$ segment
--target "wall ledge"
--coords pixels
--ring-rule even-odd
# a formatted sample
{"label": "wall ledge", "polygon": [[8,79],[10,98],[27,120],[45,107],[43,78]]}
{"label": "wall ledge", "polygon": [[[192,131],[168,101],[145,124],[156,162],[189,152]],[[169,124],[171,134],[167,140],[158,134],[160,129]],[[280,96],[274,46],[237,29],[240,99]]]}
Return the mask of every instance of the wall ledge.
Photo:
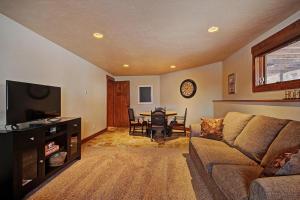
{"label": "wall ledge", "polygon": [[283,103],[295,103],[299,102],[300,104],[300,99],[286,99],[288,100],[282,99],[261,99],[257,100],[213,100],[213,102],[241,102],[241,103],[245,102],[256,103],[256,102],[261,103],[265,102],[266,103],[270,102],[270,103],[274,102]]}

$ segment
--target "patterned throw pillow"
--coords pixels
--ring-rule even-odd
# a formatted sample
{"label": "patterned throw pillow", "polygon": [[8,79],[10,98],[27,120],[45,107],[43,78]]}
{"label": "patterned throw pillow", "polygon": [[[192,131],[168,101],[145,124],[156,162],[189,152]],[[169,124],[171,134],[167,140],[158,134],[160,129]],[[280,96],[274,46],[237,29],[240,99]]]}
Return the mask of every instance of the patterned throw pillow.
{"label": "patterned throw pillow", "polygon": [[297,149],[291,150],[282,154],[278,156],[265,167],[260,176],[261,177],[279,176],[300,174],[300,150],[298,147]]}
{"label": "patterned throw pillow", "polygon": [[222,132],[223,126],[223,120],[222,118],[216,119],[205,118],[201,118],[201,136],[206,138],[218,140],[222,140],[223,136]]}

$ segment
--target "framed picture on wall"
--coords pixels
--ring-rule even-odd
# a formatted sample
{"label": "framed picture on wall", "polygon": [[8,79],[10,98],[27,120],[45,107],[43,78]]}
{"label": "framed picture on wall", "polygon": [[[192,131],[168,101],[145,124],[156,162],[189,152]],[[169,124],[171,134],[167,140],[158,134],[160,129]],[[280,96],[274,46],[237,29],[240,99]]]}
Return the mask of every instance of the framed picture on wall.
{"label": "framed picture on wall", "polygon": [[236,92],[236,74],[234,73],[230,74],[228,76],[228,94],[235,94]]}
{"label": "framed picture on wall", "polygon": [[139,85],[138,88],[138,104],[153,104],[153,89],[152,85]]}

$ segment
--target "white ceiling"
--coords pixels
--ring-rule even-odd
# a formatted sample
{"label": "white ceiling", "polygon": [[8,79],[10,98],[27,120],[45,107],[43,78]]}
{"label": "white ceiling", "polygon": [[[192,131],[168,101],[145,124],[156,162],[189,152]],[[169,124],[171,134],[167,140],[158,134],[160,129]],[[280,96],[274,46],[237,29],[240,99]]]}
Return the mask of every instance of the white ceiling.
{"label": "white ceiling", "polygon": [[[0,12],[63,47],[115,75],[152,75],[199,66],[222,60],[262,33],[300,9],[300,0],[21,0],[0,0]],[[104,34],[104,39],[98,41],[91,36],[95,31]],[[212,34],[206,31],[212,25],[220,27],[220,31]],[[122,64],[129,64],[130,68],[123,68]],[[177,69],[170,69],[169,65],[176,65]]]}

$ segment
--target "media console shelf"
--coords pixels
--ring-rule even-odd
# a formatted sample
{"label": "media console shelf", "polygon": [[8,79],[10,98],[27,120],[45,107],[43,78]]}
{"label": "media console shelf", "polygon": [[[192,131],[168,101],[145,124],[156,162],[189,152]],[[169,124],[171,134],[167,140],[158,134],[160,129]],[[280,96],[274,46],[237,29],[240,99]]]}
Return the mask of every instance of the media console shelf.
{"label": "media console shelf", "polygon": [[[81,118],[61,118],[60,122],[47,123],[31,126],[29,125],[25,128],[19,130],[9,131],[1,131],[0,136],[0,164],[1,168],[0,173],[0,199],[20,199],[42,183],[66,167],[72,162],[81,158]],[[67,155],[61,166],[50,164],[50,159],[56,156],[60,152],[66,152]],[[47,156],[46,154],[46,147],[52,149]]]}

